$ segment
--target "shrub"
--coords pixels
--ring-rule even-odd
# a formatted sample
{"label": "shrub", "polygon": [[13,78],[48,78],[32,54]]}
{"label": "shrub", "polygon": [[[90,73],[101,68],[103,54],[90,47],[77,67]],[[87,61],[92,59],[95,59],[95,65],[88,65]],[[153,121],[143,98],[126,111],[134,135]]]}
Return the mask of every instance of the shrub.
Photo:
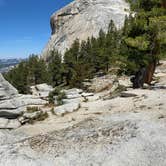
{"label": "shrub", "polygon": [[40,111],[40,108],[38,107],[27,107],[27,111],[28,113],[32,113]]}
{"label": "shrub", "polygon": [[47,117],[48,119],[48,115],[49,116],[47,112],[42,111],[39,107],[27,107],[27,111],[25,112],[30,113],[36,113],[34,117],[30,118],[27,119],[27,123],[33,124],[34,123],[37,121],[42,121],[46,119]]}
{"label": "shrub", "polygon": [[57,104],[58,105],[62,105],[63,103],[62,99],[65,99],[66,98],[66,94],[59,89],[61,88],[56,88],[51,92],[49,94],[49,102],[50,104],[54,104],[55,102],[55,98],[56,96]]}
{"label": "shrub", "polygon": [[66,98],[66,94],[64,92],[60,92],[58,96],[57,97],[57,104],[59,105],[63,105],[63,100],[61,100]]}
{"label": "shrub", "polygon": [[29,119],[29,123],[32,124],[33,124],[38,121],[43,121],[49,117],[47,116],[49,116],[47,112],[41,112],[38,114],[39,115],[32,119]]}

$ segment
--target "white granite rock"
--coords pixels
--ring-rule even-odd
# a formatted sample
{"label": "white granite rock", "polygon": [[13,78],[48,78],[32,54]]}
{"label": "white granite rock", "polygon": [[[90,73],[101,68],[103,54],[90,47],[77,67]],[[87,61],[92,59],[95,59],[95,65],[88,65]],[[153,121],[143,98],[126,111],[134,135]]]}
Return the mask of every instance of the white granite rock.
{"label": "white granite rock", "polygon": [[13,98],[6,100],[0,101],[0,117],[6,117],[4,118],[14,119],[21,115],[24,111],[25,112],[27,107],[34,106],[39,106],[39,107],[44,105],[48,103],[46,100],[43,100],[38,97],[36,97],[32,95],[18,95]]}
{"label": "white granite rock", "polygon": [[110,21],[113,20],[118,28],[122,27],[124,22],[125,16],[126,15],[128,15],[129,11],[129,7],[128,2],[127,4],[125,0],[74,0],[74,1],[51,16],[51,21],[52,35],[48,43],[42,53],[42,57],[46,60],[49,55],[50,50],[56,49],[57,50],[63,54],[61,55],[63,55],[66,49],[70,47],[76,38],[80,39],[81,40],[86,40],[87,38],[92,36],[97,37],[101,28],[105,31],[107,31]]}
{"label": "white granite rock", "polygon": [[11,120],[3,118],[0,118],[0,129],[15,129],[21,126],[20,122],[16,119],[15,120]]}
{"label": "white granite rock", "polygon": [[83,90],[75,88],[67,90],[63,90],[63,91],[66,95],[67,100],[68,99],[72,99],[79,98],[81,97],[81,92],[82,94]]}
{"label": "white granite rock", "polygon": [[[24,95],[18,94],[17,90],[7,81],[5,80],[1,74],[0,75],[0,118],[12,119],[16,119],[18,117],[25,111],[26,111],[26,108],[32,106],[37,106],[39,107],[44,105],[48,103],[48,101],[42,99],[38,96],[30,95]],[[43,86],[40,86],[37,88],[42,89]],[[48,86],[47,89],[48,91]]]}
{"label": "white granite rock", "polygon": [[44,83],[45,84],[40,84],[33,86],[31,86],[31,89],[32,95],[37,96],[43,98],[47,98],[48,97],[50,92],[53,91],[53,87]]}
{"label": "white granite rock", "polygon": [[85,93],[85,92],[81,94],[82,96],[83,97],[87,97],[94,96],[94,93]]}
{"label": "white granite rock", "polygon": [[54,108],[54,113],[59,116],[62,116],[67,113],[71,113],[78,110],[80,107],[80,103],[76,102],[72,102],[74,103],[65,104]]}
{"label": "white granite rock", "polygon": [[11,96],[17,95],[18,93],[18,92],[9,82],[5,80],[1,73],[0,74],[0,100],[11,98]]}

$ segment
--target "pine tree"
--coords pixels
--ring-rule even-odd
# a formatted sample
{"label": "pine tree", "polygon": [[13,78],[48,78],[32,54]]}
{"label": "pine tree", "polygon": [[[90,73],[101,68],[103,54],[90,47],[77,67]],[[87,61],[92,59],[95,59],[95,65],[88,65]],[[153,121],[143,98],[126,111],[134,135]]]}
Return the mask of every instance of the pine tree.
{"label": "pine tree", "polygon": [[51,51],[51,54],[49,63],[48,68],[49,74],[51,78],[51,83],[53,86],[57,86],[61,84],[63,81],[64,68],[63,67],[62,61],[61,57],[62,59],[61,53],[60,55],[57,51],[53,50],[55,51]]}

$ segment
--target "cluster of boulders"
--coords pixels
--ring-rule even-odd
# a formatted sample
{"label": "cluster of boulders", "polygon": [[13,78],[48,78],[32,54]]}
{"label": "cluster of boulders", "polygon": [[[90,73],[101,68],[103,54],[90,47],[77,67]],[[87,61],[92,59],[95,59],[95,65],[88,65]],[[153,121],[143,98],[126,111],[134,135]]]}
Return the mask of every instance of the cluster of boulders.
{"label": "cluster of boulders", "polygon": [[[84,90],[80,89],[75,88],[71,89],[61,91],[64,93],[65,93],[65,98],[63,99],[62,100],[63,105],[55,107],[53,111],[54,113],[55,114],[59,116],[63,116],[64,114],[73,112],[78,110],[81,106],[81,102],[84,102],[88,100],[88,97],[94,96],[94,93],[86,93],[82,91]],[[55,102],[56,104],[56,101]]]}
{"label": "cluster of boulders", "polygon": [[37,96],[31,95],[23,95],[19,94],[17,90],[8,82],[4,79],[2,75],[0,73],[0,129],[13,129],[17,128],[21,125],[21,121],[20,123],[19,119],[22,115],[23,116],[27,109],[27,107],[41,107],[48,103],[48,101],[44,100]]}

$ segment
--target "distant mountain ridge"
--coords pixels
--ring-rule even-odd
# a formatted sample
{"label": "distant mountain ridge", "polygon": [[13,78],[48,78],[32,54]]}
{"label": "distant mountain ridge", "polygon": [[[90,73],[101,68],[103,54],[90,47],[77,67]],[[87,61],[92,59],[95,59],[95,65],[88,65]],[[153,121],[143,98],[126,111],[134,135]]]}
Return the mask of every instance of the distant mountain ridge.
{"label": "distant mountain ridge", "polygon": [[10,69],[22,61],[24,59],[19,59],[13,58],[15,59],[0,59],[0,71],[1,73],[9,71]]}
{"label": "distant mountain ridge", "polygon": [[129,12],[130,8],[128,3],[124,0],[74,0],[74,1],[65,7],[54,13],[51,17],[50,24],[51,24],[52,34],[50,39],[43,51],[42,56],[45,60],[49,54],[50,51],[54,49],[58,50],[62,55],[63,55],[68,47],[69,49],[76,38],[77,38],[81,40],[87,40],[87,38],[92,36],[97,37],[101,28],[102,30],[107,31],[110,21],[113,20],[117,28],[123,27],[125,16],[129,14]]}

